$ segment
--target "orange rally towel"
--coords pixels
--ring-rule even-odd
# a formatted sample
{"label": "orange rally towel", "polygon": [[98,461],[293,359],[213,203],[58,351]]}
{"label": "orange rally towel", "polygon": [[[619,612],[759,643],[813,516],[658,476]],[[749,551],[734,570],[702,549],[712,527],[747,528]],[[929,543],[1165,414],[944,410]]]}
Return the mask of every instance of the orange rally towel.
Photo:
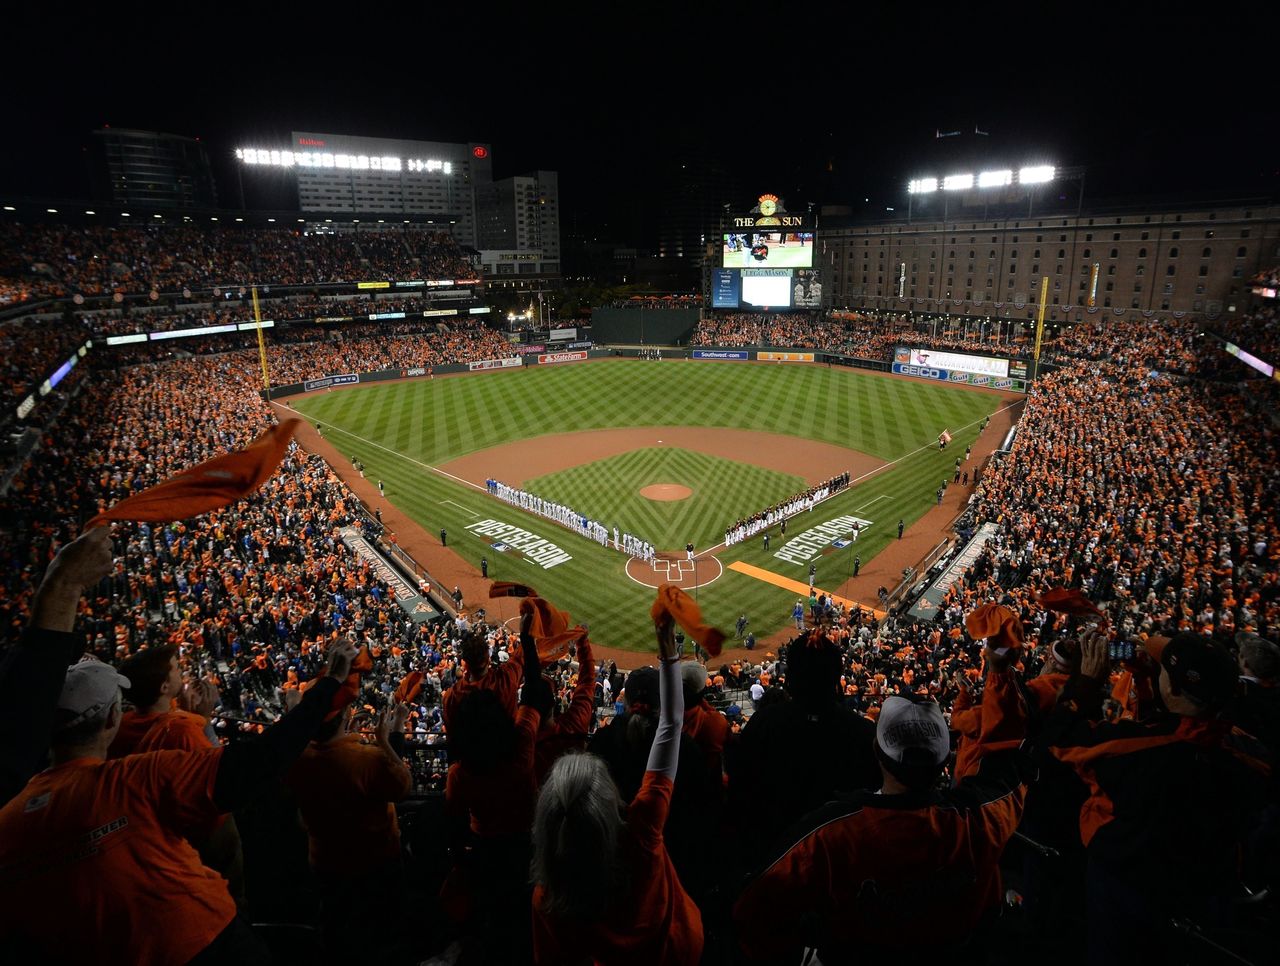
{"label": "orange rally towel", "polygon": [[1017,649],[1023,642],[1023,630],[1021,621],[1013,611],[999,604],[986,603],[967,614],[964,622],[968,632],[975,640],[986,639],[994,651],[1000,648]]}
{"label": "orange rally towel", "polygon": [[1053,588],[1040,595],[1037,602],[1046,609],[1079,617],[1094,617],[1100,619],[1103,624],[1107,622],[1105,614],[1080,591],[1063,588]]}
{"label": "orange rally towel", "polygon": [[694,641],[698,642],[704,650],[713,657],[718,656],[721,652],[726,635],[718,629],[704,624],[700,608],[689,595],[679,588],[664,582],[658,589],[656,599],[651,609],[651,618],[658,623],[665,615],[674,619]]}
{"label": "orange rally towel", "polygon": [[419,671],[412,671],[401,680],[393,696],[393,700],[398,703],[408,703],[414,699],[421,690],[424,674]]}
{"label": "orange rally towel", "polygon": [[360,648],[352,664],[351,671],[335,695],[331,708],[324,720],[329,720],[342,712],[344,708],[359,696],[362,672],[372,670],[373,665],[368,646]]}
{"label": "orange rally towel", "polygon": [[171,478],[125,499],[90,520],[86,526],[92,528],[114,520],[169,522],[186,519],[227,506],[247,496],[272,476],[301,420],[290,419],[269,429],[242,450],[227,453],[185,470]]}

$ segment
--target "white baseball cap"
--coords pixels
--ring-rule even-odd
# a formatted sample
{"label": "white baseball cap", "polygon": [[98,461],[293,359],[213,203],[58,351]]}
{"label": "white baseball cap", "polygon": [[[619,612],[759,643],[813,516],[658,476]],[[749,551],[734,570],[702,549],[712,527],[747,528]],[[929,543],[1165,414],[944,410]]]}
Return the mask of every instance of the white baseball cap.
{"label": "white baseball cap", "polygon": [[896,762],[902,762],[907,752],[912,749],[920,749],[929,753],[935,765],[945,761],[950,751],[948,726],[940,707],[935,701],[916,702],[897,695],[885,700],[878,718],[876,732],[877,744],[887,757]]}
{"label": "white baseball cap", "polygon": [[69,667],[57,704],[57,708],[72,713],[74,717],[60,726],[64,729],[80,723],[117,700],[121,688],[131,688],[130,680],[117,672],[114,667],[94,659],[87,659]]}

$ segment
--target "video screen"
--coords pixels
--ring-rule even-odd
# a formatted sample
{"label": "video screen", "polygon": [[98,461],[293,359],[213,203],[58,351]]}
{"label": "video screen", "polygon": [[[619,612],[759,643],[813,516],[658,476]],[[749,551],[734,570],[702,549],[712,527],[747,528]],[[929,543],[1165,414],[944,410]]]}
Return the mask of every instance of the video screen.
{"label": "video screen", "polygon": [[725,233],[722,240],[722,266],[728,268],[811,268],[813,263],[813,232],[766,231],[755,232]]}
{"label": "video screen", "polygon": [[792,271],[784,269],[746,269],[741,272],[741,305],[745,307],[779,309],[792,307]]}

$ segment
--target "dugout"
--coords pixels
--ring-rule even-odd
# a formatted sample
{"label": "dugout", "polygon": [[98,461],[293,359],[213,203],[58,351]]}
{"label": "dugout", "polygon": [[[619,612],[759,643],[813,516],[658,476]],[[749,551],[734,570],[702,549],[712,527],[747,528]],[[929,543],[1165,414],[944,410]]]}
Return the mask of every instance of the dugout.
{"label": "dugout", "polygon": [[700,308],[669,308],[609,307],[592,309],[592,340],[598,344],[627,344],[666,345],[687,344],[703,313]]}

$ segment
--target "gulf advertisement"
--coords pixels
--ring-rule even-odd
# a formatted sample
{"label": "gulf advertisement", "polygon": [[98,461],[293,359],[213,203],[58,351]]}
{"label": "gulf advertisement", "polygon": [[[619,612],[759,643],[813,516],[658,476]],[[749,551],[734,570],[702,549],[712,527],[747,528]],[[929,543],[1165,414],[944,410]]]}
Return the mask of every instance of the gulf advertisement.
{"label": "gulf advertisement", "polygon": [[468,364],[469,371],[479,371],[518,367],[522,365],[522,359],[519,357],[509,357],[501,359],[476,361]]}
{"label": "gulf advertisement", "polygon": [[542,354],[538,355],[538,364],[549,364],[562,363],[585,360],[588,358],[588,351],[572,351],[570,352],[562,352]]}
{"label": "gulf advertisement", "polygon": [[691,355],[693,359],[725,361],[748,361],[751,353],[745,350],[722,351],[716,350],[693,350]]}
{"label": "gulf advertisement", "polygon": [[809,352],[763,351],[758,351],[755,358],[759,361],[798,362],[811,363],[815,361],[815,353]]}

